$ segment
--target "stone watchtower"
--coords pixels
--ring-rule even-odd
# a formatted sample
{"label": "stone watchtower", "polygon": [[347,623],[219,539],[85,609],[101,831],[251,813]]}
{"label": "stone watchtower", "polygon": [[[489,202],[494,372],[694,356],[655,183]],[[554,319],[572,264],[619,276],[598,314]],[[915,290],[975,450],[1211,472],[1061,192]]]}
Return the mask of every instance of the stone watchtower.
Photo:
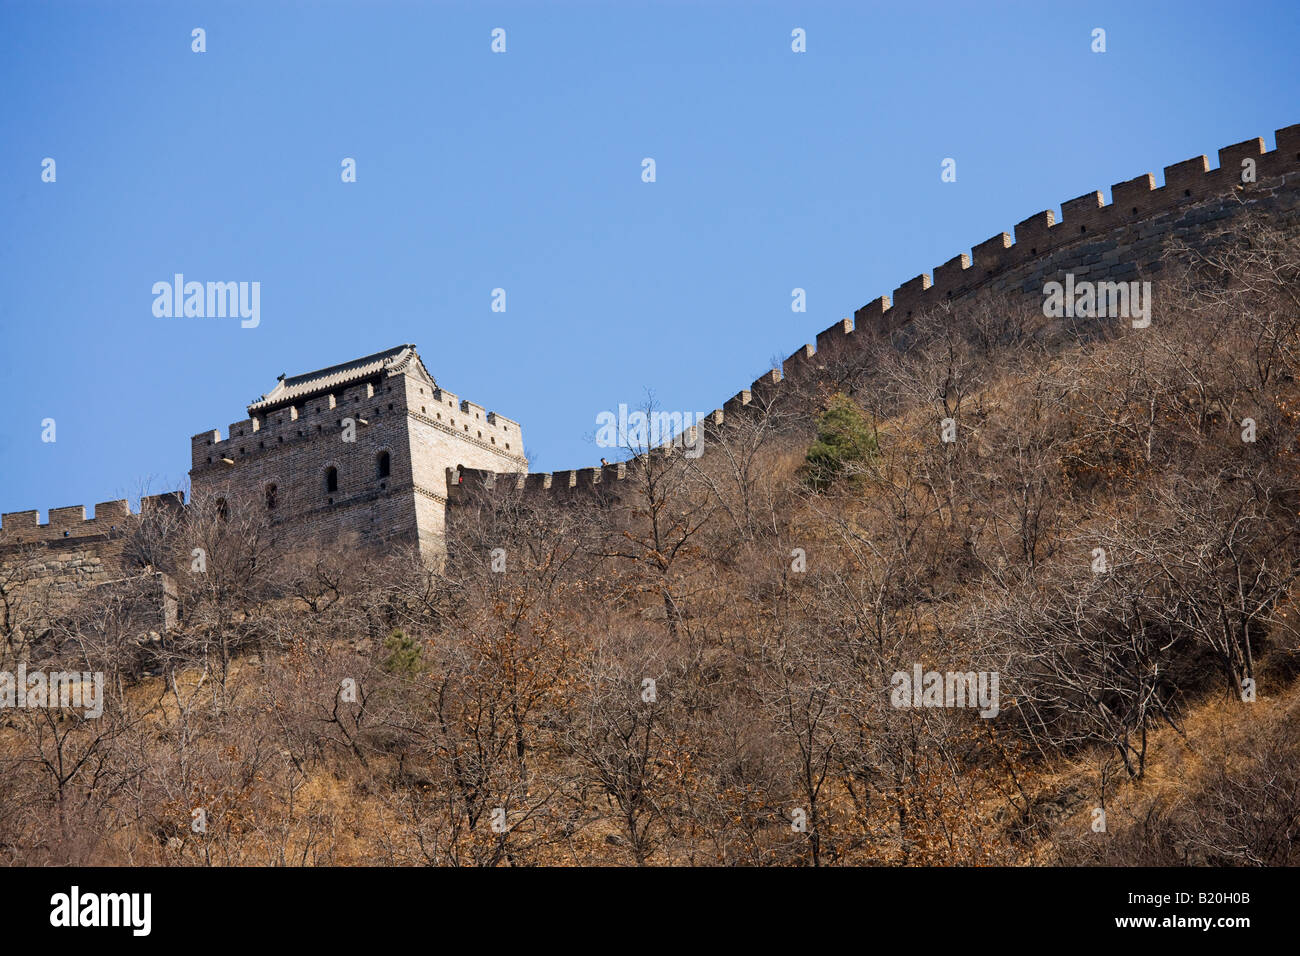
{"label": "stone watchtower", "polygon": [[528,472],[519,424],[439,388],[411,343],[341,364],[279,380],[272,390],[247,407],[248,418],[231,424],[226,440],[215,429],[192,437],[191,487],[194,499],[222,499],[265,510],[288,546],[414,543],[428,556],[442,553],[449,470],[461,466],[498,472]]}

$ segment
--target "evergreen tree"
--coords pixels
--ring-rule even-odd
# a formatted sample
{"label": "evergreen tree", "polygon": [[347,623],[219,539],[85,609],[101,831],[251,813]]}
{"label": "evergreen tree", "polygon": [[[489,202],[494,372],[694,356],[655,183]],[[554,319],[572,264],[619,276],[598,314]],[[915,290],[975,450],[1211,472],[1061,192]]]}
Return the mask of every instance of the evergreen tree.
{"label": "evergreen tree", "polygon": [[847,464],[867,461],[876,456],[878,449],[876,437],[869,421],[855,402],[844,393],[836,393],[830,400],[826,409],[818,419],[816,439],[806,453],[806,481],[814,490],[822,491],[829,487],[843,472]]}

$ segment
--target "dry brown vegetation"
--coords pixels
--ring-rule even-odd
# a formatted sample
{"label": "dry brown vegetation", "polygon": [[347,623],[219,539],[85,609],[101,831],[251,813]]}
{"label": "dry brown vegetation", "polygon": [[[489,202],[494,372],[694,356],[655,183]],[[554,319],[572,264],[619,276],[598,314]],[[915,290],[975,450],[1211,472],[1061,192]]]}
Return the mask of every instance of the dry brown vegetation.
{"label": "dry brown vegetation", "polygon": [[[98,721],[47,710],[0,713],[0,857],[11,863],[135,864],[744,865],[1083,863],[1295,864],[1300,861],[1300,671],[1291,595],[1297,572],[1300,244],[1256,221],[1204,256],[1174,248],[1157,283],[1153,326],[1044,320],[1037,303],[973,298],[850,355],[824,355],[816,378],[790,382],[709,437],[703,458],[654,453],[633,458],[617,494],[536,500],[499,486],[456,506],[445,565],[431,572],[410,554],[285,554],[259,516],[195,504],[184,521],[158,514],[131,542],[136,561],[174,575],[182,620],[162,641],[140,643],[129,596],[117,588],[38,628],[39,599],[14,575],[0,579],[5,643],[1,665],[104,671],[111,699]],[[837,392],[851,396],[874,435],[876,452],[814,491],[802,467],[820,412]],[[892,707],[891,674],[925,670],[998,672],[1002,710],[989,720],[969,709]],[[190,573],[192,549],[205,549],[206,570]],[[1094,808],[1107,810],[1106,833],[1091,830]],[[956,422],[957,441],[940,441],[943,418]],[[204,808],[206,833],[190,827],[194,808]],[[495,548],[505,549],[505,572],[491,570]],[[1257,700],[1242,701],[1243,681],[1255,681]]]}

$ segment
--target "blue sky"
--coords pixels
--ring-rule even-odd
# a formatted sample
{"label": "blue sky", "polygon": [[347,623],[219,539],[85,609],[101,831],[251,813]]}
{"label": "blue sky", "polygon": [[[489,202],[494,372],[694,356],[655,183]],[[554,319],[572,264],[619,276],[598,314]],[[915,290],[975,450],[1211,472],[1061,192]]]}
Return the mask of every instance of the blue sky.
{"label": "blue sky", "polygon": [[[189,464],[189,436],[245,417],[244,405],[289,375],[412,341],[446,389],[521,422],[534,471],[589,466],[603,453],[592,441],[597,413],[653,395],[664,409],[709,411],[838,318],[1037,211],[1145,172],[1233,143],[1300,121],[1300,4],[1288,3],[839,3],[61,3],[6,0],[0,7],[0,388],[0,512],[73,505],[182,487]],[[260,281],[261,325],[244,330],[237,319],[154,317],[152,285],[179,272],[199,281]],[[342,158],[356,158],[358,182],[340,182]],[[1092,28],[1106,29],[1107,53],[1090,52]],[[792,288],[806,289],[807,313],[790,311]],[[491,30],[505,28],[507,53],[491,53]],[[941,183],[940,163],[957,159],[957,182]],[[206,53],[191,52],[192,28],[206,29]],[[642,158],[655,158],[657,182],[641,182]],[[807,53],[791,52],[793,28],[806,30]],[[41,182],[43,158],[56,159],[57,182]],[[506,312],[491,311],[492,289],[506,289]],[[45,418],[56,420],[56,442],[41,441]]]}

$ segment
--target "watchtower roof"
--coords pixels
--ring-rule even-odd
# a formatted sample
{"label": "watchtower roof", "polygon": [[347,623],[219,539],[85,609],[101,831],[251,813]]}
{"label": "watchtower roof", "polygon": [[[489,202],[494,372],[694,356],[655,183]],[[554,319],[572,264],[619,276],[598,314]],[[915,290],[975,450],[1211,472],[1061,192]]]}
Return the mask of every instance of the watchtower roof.
{"label": "watchtower roof", "polygon": [[414,362],[419,373],[432,384],[436,384],[418,356],[415,345],[407,343],[390,349],[307,373],[281,378],[273,389],[248,406],[249,414],[260,413],[310,397],[332,391],[380,374],[394,374],[404,371]]}

